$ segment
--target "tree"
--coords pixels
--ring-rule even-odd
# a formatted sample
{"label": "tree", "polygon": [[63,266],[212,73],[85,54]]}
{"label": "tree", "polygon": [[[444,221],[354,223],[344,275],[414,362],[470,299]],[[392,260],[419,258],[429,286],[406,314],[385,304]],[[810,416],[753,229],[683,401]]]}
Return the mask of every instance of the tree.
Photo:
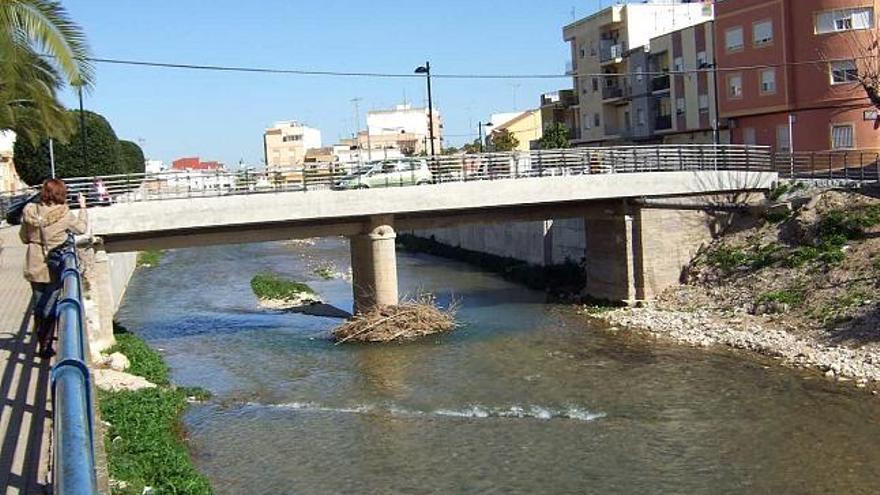
{"label": "tree", "polygon": [[122,140],[120,143],[121,157],[124,170],[124,173],[135,174],[141,174],[145,173],[145,159],[144,154],[139,145],[131,141]]}
{"label": "tree", "polygon": [[50,0],[0,0],[0,129],[12,129],[36,146],[38,138],[48,136],[65,140],[72,129],[63,106],[57,99],[57,91],[66,84],[89,88],[93,82],[94,72],[88,59],[89,53],[85,38],[79,27],[71,21],[66,11],[59,2]]}
{"label": "tree", "polygon": [[490,136],[494,151],[500,152],[513,151],[520,145],[519,140],[507,129],[502,129],[497,131],[493,131]]}
{"label": "tree", "polygon": [[[820,52],[821,58],[832,66],[832,77],[837,82],[858,82],[873,106],[880,111],[880,36],[876,30],[852,30],[845,34],[844,42],[834,46],[844,46],[846,55],[842,57]],[[880,125],[880,119],[874,126]],[[835,63],[839,64],[839,68],[834,66]]]}
{"label": "tree", "polygon": [[457,147],[453,146],[447,146],[449,147],[444,148],[442,152],[443,155],[454,155],[459,153],[460,151]]}
{"label": "tree", "polygon": [[549,126],[544,130],[542,138],[540,140],[540,146],[543,150],[569,148],[570,131],[568,127],[561,123],[556,123],[553,125]]}
{"label": "tree", "polygon": [[480,139],[475,139],[472,143],[468,143],[463,146],[461,150],[466,154],[475,154],[481,152]]}
{"label": "tree", "polygon": [[[104,117],[91,111],[84,112],[86,136],[86,158],[84,163],[82,155],[82,145],[79,126],[75,126],[75,130],[68,143],[58,143],[54,146],[56,169],[56,175],[61,178],[87,176],[122,174],[126,172],[122,156],[121,145],[113,129]],[[36,146],[27,140],[16,140],[14,151],[16,170],[23,181],[32,185],[40,183],[50,176],[50,164],[48,140],[44,138]],[[79,111],[69,111],[70,118],[78,123]]]}

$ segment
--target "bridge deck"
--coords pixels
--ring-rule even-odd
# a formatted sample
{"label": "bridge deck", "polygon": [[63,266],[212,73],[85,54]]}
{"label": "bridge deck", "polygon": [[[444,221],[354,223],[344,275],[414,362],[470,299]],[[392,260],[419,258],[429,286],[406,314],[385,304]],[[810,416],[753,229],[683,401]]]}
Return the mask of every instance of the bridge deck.
{"label": "bridge deck", "polygon": [[36,494],[49,493],[48,476],[50,461],[51,399],[49,387],[50,363],[35,356],[37,339],[31,330],[30,303],[30,287],[22,277],[24,246],[18,241],[18,227],[0,228],[3,249],[0,258],[0,365],[2,369],[0,380],[0,395],[3,401],[0,411],[0,433],[2,440],[0,447],[0,485],[6,494]]}

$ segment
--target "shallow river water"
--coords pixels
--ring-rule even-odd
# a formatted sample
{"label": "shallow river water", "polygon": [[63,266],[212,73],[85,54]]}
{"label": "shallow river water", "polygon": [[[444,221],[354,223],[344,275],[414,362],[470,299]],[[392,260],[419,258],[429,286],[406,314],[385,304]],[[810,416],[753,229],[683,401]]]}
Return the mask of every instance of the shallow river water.
{"label": "shallow river water", "polygon": [[211,402],[191,408],[184,418],[196,462],[220,494],[467,493],[507,494],[580,493],[877,493],[880,489],[880,400],[759,360],[723,351],[696,351],[601,329],[567,307],[545,304],[545,296],[460,263],[419,255],[399,254],[400,281],[403,292],[432,291],[445,303],[452,297],[461,301],[460,328],[451,334],[413,344],[380,346],[334,345],[327,337],[338,320],[260,310],[248,282],[255,273],[269,269],[309,283],[330,303],[351,310],[350,285],[343,280],[322,281],[312,271],[328,261],[347,272],[349,250],[344,240],[324,239],[311,246],[271,243],[169,251],[159,266],[136,273],[117,319],[163,352],[178,384],[204,387],[215,393]]}

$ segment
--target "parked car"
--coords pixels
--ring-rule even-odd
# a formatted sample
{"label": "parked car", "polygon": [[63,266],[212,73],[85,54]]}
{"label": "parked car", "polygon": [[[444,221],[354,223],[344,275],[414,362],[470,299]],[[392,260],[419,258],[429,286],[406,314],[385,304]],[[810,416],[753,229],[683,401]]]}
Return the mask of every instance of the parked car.
{"label": "parked car", "polygon": [[363,172],[356,172],[343,178],[334,185],[336,189],[351,189],[404,186],[430,184],[433,180],[432,174],[425,160],[387,160],[373,164]]}
{"label": "parked car", "polygon": [[4,213],[5,221],[11,225],[20,225],[24,207],[29,203],[39,201],[40,196],[39,192],[34,194],[22,195],[11,199]]}

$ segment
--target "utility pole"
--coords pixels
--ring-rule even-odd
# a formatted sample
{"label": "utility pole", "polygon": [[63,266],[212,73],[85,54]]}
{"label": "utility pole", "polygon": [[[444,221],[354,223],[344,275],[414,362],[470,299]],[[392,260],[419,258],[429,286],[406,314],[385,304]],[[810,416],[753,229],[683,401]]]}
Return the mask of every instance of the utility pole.
{"label": "utility pole", "polygon": [[427,83],[428,108],[429,116],[429,127],[430,149],[430,156],[435,156],[434,118],[433,111],[432,90],[431,79],[430,64],[427,60],[425,65],[416,68],[415,73],[418,74],[425,74]]}
{"label": "utility pole", "polygon": [[364,99],[360,97],[356,97],[350,100],[354,106],[355,118],[354,133],[356,144],[356,148],[358,151],[358,163],[363,164],[359,134],[360,115],[359,114],[359,104]]}

